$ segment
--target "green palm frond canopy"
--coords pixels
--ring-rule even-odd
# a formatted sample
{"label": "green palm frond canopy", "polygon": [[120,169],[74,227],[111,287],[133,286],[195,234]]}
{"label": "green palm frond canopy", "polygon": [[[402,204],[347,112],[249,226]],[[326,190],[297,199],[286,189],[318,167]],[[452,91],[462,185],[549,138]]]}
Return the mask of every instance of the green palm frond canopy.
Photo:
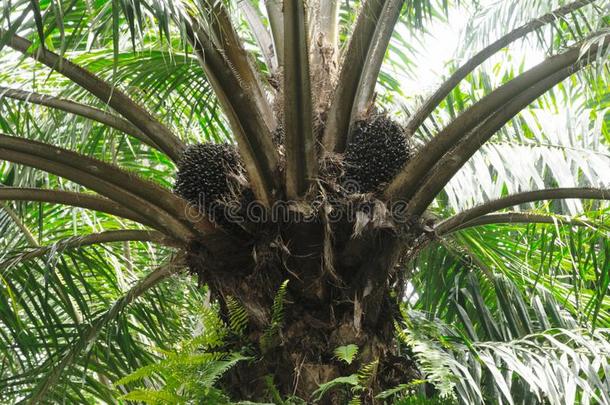
{"label": "green palm frond canopy", "polygon": [[[96,0],[4,0],[0,18],[0,403],[145,403],[412,404],[610,404],[610,242],[610,56],[610,2],[606,0],[438,0]],[[442,50],[454,41],[453,56]]]}

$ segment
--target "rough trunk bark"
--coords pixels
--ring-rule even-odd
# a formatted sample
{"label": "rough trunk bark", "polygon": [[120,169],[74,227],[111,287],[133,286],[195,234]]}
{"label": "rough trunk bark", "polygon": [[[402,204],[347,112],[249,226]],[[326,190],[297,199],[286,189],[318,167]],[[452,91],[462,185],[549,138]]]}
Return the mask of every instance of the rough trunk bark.
{"label": "rough trunk bark", "polygon": [[[394,321],[400,316],[394,287],[396,268],[406,238],[393,230],[375,230],[357,238],[351,238],[353,223],[334,224],[332,228],[332,246],[328,246],[327,227],[319,220],[310,223],[290,222],[275,225],[277,229],[259,229],[255,238],[231,242],[213,250],[193,246],[190,266],[210,288],[228,317],[226,301],[234,298],[247,310],[249,323],[246,335],[233,349],[249,346],[257,352],[257,361],[239,365],[221,383],[236,400],[258,400],[273,401],[270,391],[270,378],[282,397],[296,396],[314,402],[312,395],[320,385],[338,377],[357,373],[363,366],[377,362],[375,375],[361,395],[362,403],[373,403],[373,394],[419,377],[418,371],[408,357],[401,356],[394,340]],[[270,342],[268,334],[275,294],[285,280],[289,280],[281,326]],[[360,353],[350,365],[334,357],[335,348],[351,344],[357,345]],[[334,390],[315,403],[326,404],[347,404],[349,391]],[[331,269],[327,255],[331,250],[336,252]]]}

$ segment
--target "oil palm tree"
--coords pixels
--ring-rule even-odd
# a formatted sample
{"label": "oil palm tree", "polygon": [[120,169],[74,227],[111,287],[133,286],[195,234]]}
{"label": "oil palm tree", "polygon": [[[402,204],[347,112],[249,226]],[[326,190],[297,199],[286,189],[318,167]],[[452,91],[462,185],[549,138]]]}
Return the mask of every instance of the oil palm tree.
{"label": "oil palm tree", "polygon": [[[21,0],[5,3],[0,33],[2,102],[0,120],[1,198],[4,202],[1,313],[2,395],[8,402],[116,402],[113,381],[156,359],[149,347],[168,348],[192,332],[199,307],[210,304],[228,325],[239,315],[241,333],[223,341],[223,349],[248,355],[224,374],[218,385],[234,400],[274,400],[293,396],[333,403],[397,396],[408,402],[414,392],[473,402],[597,401],[608,404],[607,341],[601,328],[609,324],[607,219],[608,127],[608,3],[601,0],[483,4],[411,0],[321,1],[119,0],[90,2]],[[386,68],[407,71],[418,60],[409,42],[461,6],[477,15],[468,29],[465,61],[448,65],[449,74],[438,88],[425,97],[405,96]],[[527,38],[548,55],[542,62],[509,69],[512,48]],[[562,128],[568,135],[554,140],[546,125],[559,117],[562,104],[571,107]],[[354,352],[342,362],[336,348]],[[340,379],[358,372],[368,378]]]}

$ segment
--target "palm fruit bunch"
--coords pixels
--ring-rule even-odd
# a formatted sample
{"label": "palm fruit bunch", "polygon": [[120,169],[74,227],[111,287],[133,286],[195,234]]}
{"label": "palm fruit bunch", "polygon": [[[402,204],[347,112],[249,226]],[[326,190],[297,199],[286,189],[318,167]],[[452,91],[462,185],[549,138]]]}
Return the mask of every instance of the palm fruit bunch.
{"label": "palm fruit bunch", "polygon": [[379,190],[381,186],[389,182],[409,160],[411,154],[406,133],[402,127],[397,123],[385,116],[381,115],[365,121],[357,122],[345,152],[344,160],[345,166],[345,178],[349,183],[350,187],[356,186],[358,192],[362,193],[375,192]]}
{"label": "palm fruit bunch", "polygon": [[231,196],[231,191],[236,188],[237,183],[234,175],[242,174],[244,170],[240,157],[234,145],[228,144],[217,144],[208,143],[189,146],[185,151],[178,165],[178,173],[174,188],[175,193],[194,205],[217,221],[224,222],[222,217],[223,205]]}

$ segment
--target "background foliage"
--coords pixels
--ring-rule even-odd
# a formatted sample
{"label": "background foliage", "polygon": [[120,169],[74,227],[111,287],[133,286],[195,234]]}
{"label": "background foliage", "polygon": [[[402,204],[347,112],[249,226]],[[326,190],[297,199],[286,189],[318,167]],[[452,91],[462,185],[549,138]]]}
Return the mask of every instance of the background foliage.
{"label": "background foliage", "polygon": [[[562,202],[523,205],[516,210],[557,216],[556,224],[483,226],[445,237],[426,247],[415,261],[403,265],[407,286],[403,309],[406,321],[396,327],[405,351],[414,355],[426,381],[401,386],[379,397],[391,403],[415,404],[431,392],[439,403],[610,403],[609,356],[610,300],[607,296],[610,283],[609,204],[570,200]],[[251,361],[245,353],[225,353],[218,349],[232,327],[215,318],[203,288],[184,272],[155,287],[129,306],[112,313],[113,306],[146,273],[175,259],[172,250],[151,243],[131,242],[65,248],[59,241],[92,233],[140,226],[108,215],[43,203],[3,202],[0,211],[0,402],[15,403],[51,383],[46,400],[55,403],[114,403],[128,399],[180,403],[203,398],[211,404],[229,401],[214,383],[224,370],[240,361]],[[39,1],[41,19],[35,18],[29,0],[4,1],[0,24],[40,42],[37,31],[44,32],[44,45],[110,80],[158,116],[188,143],[231,141],[231,135],[207,80],[171,18],[172,2],[147,0]],[[542,187],[610,186],[610,93],[607,65],[596,70],[588,70],[562,83],[518,115],[469,161],[435,202],[434,213],[440,220],[476,204],[512,193]],[[404,122],[424,96],[408,87],[429,67],[426,56],[434,52],[434,32],[462,18],[461,45],[424,90],[429,90],[490,40],[567,2],[543,0],[483,2],[475,1],[407,0],[378,82],[378,104]],[[169,188],[176,168],[165,156],[116,130],[58,111],[0,96],[0,131],[42,141],[115,163]],[[597,30],[608,28],[608,1],[598,2],[509,46],[464,80],[415,134],[413,144],[419,145],[466,108],[546,55],[554,54]],[[0,85],[64,97],[103,109],[107,107],[61,76],[3,46],[6,38],[0,38]],[[0,165],[1,186],[38,187],[87,192],[82,187],[50,174],[2,161]],[[347,38],[360,2],[343,2],[341,39]],[[237,4],[230,3],[233,19],[240,24],[242,38],[252,50],[257,48]],[[334,383],[349,391],[366,384],[366,369],[362,374]],[[585,227],[565,226],[561,218],[577,215],[594,225]],[[61,377],[53,373],[57,363],[70,359]],[[340,358],[346,361],[358,354],[344,347]],[[296,399],[273,398],[273,402],[298,403]],[[26,252],[42,253],[29,260]]]}

